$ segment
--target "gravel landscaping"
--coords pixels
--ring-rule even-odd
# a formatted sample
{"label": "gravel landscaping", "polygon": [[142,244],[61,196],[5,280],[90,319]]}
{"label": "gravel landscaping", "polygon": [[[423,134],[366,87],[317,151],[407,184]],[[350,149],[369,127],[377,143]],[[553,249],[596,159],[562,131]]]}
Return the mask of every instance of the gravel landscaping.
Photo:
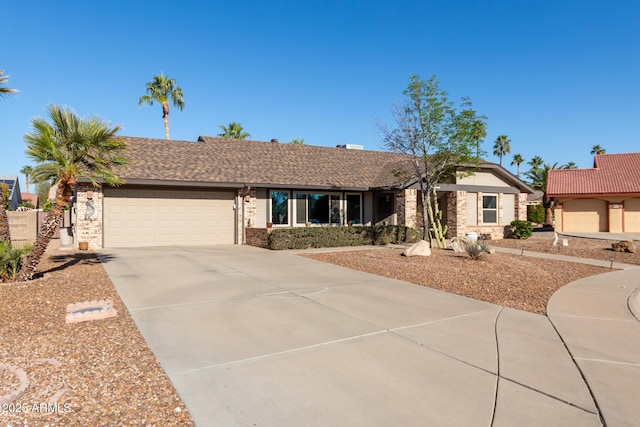
{"label": "gravel landscaping", "polygon": [[[599,240],[582,238],[566,237],[569,246],[552,246],[552,238],[550,234],[548,236],[542,237],[533,237],[525,240],[507,239],[491,241],[486,242],[491,246],[503,247],[519,249],[524,248],[525,251],[530,251],[557,254],[610,261],[612,256],[615,262],[640,265],[640,251],[635,253],[615,252],[611,250],[611,244],[618,241]],[[563,236],[559,236],[560,243],[562,240]]]}
{"label": "gravel landscaping", "polygon": [[611,271],[607,268],[575,263],[552,260],[544,260],[523,256],[501,253],[485,254],[478,260],[473,260],[463,253],[456,253],[448,249],[433,249],[431,257],[402,257],[403,249],[393,248],[383,248],[360,251],[342,252],[308,253],[300,255],[313,259],[378,275],[405,281],[496,304],[535,313],[544,314],[548,300],[557,289],[566,284],[584,277]]}
{"label": "gravel landscaping", "polygon": [[[28,386],[21,398],[0,407],[0,418],[3,426],[45,426],[72,425],[95,426],[142,426],[195,425],[170,381],[147,345],[96,256],[90,252],[61,251],[54,248],[38,269],[45,274],[28,283],[0,284],[0,299],[2,306],[0,365],[0,402],[10,400],[8,395],[20,388],[22,382],[16,373],[20,370],[26,374]],[[66,306],[71,303],[99,299],[111,299],[118,316],[112,318],[67,324],[65,320]]]}

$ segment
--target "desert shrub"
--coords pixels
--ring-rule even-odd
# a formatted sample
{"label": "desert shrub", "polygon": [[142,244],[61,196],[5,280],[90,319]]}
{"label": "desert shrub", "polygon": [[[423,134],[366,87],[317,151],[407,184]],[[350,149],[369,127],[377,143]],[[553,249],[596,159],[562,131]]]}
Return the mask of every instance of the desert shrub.
{"label": "desert shrub", "polygon": [[511,229],[511,237],[518,239],[526,239],[532,236],[533,228],[532,224],[527,221],[515,220],[510,223]]}
{"label": "desert shrub", "polygon": [[11,244],[3,240],[0,240],[0,281],[15,281],[22,265],[24,259],[24,255],[30,251],[31,247],[25,247],[21,249],[13,248]]}
{"label": "desert shrub", "polygon": [[414,242],[420,240],[419,233],[415,230],[407,227],[395,226],[364,226],[360,227],[316,227],[294,228],[276,228],[269,234],[268,247],[273,250],[296,249],[368,245],[380,245],[392,243]]}
{"label": "desert shrub", "polygon": [[544,223],[545,219],[545,208],[541,203],[536,205],[531,205],[527,206],[527,220],[533,223],[540,224]]}

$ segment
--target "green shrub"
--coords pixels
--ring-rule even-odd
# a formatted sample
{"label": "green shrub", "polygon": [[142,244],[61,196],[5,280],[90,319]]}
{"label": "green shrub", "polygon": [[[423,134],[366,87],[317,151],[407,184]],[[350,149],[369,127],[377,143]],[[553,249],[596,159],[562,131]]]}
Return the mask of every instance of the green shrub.
{"label": "green shrub", "polygon": [[539,224],[543,224],[545,220],[545,207],[541,204],[536,205],[531,205],[527,206],[527,220],[533,223]]}
{"label": "green shrub", "polygon": [[20,249],[13,248],[11,244],[3,240],[0,240],[0,281],[15,281],[22,265],[24,259],[24,255],[31,250],[31,246]]}
{"label": "green shrub", "polygon": [[368,245],[380,245],[392,243],[415,242],[420,240],[420,234],[415,230],[407,227],[397,226],[364,226],[360,227],[316,227],[294,228],[277,228],[270,233],[268,247],[273,250],[298,249],[351,246]]}
{"label": "green shrub", "polygon": [[515,220],[510,223],[511,227],[511,237],[518,239],[526,239],[531,237],[533,231],[533,227],[531,223],[527,221]]}

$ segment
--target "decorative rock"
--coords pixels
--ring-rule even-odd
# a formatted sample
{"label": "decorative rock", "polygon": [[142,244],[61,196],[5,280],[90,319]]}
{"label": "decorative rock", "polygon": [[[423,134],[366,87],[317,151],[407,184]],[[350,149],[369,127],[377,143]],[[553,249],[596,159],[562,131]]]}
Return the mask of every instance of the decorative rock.
{"label": "decorative rock", "polygon": [[422,240],[405,249],[403,255],[407,257],[416,256],[431,256],[431,249],[428,242],[424,240]]}
{"label": "decorative rock", "polygon": [[557,246],[558,244],[558,236],[557,232],[554,232],[552,243],[552,246]]}
{"label": "decorative rock", "polygon": [[467,240],[466,238],[460,238],[456,237],[451,239],[451,246],[454,252],[465,252],[465,244]]}
{"label": "decorative rock", "polygon": [[636,248],[633,242],[626,240],[615,243],[612,243],[612,250],[618,252],[636,253]]}
{"label": "decorative rock", "polygon": [[563,247],[567,247],[569,246],[568,241],[567,239],[562,239],[562,245]]}
{"label": "decorative rock", "polygon": [[85,301],[67,305],[66,310],[67,314],[65,319],[66,323],[74,323],[92,320],[103,319],[117,316],[117,311],[113,308],[113,302],[110,300],[94,300],[92,301]]}

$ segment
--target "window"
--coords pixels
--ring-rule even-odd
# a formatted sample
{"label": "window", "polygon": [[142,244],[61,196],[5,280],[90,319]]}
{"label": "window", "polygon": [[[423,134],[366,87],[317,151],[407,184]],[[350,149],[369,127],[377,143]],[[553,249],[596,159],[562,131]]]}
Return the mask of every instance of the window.
{"label": "window", "polygon": [[497,195],[483,195],[483,224],[497,224],[498,215],[497,214]]}
{"label": "window", "polygon": [[273,224],[288,225],[289,223],[289,192],[281,191],[271,191],[271,221]]}
{"label": "window", "polygon": [[346,194],[346,220],[352,224],[362,224],[362,214],[361,209],[362,205],[361,200],[361,194]]}
{"label": "window", "polygon": [[296,204],[296,224],[305,224],[307,220],[307,194],[296,194],[295,202]]}
{"label": "window", "polygon": [[[295,225],[301,225],[306,223],[317,224],[323,224],[340,225],[346,222],[344,203],[340,194],[312,193],[299,193],[295,193]],[[361,194],[347,195],[346,210],[350,212],[352,224],[361,224]]]}

